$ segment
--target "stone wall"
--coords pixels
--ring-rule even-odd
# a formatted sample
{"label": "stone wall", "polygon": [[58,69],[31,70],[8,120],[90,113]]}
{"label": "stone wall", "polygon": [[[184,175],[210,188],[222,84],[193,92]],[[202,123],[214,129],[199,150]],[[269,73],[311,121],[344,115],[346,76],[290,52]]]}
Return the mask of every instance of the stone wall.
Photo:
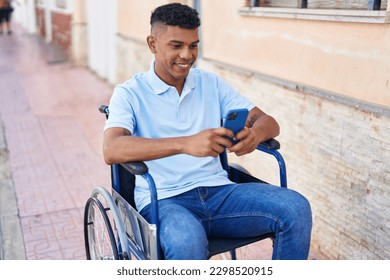
{"label": "stone wall", "polygon": [[135,73],[147,71],[149,70],[150,64],[153,58],[151,54],[148,50],[148,47],[146,41],[146,37],[144,42],[118,35],[116,44],[117,44],[116,52],[117,58],[117,83],[121,83],[131,78]]}
{"label": "stone wall", "polygon": [[[289,187],[303,193],[311,202],[314,221],[311,250],[323,259],[390,259],[390,109],[378,107],[318,91],[311,91],[301,86],[294,87],[292,83],[277,81],[270,78],[206,60],[201,60],[200,66],[205,69],[216,72],[266,112],[276,117],[281,126],[281,135],[277,138],[281,143],[281,150],[286,162]],[[276,166],[274,160],[257,155],[232,160],[244,164],[252,173],[271,182],[278,182],[275,170]]]}

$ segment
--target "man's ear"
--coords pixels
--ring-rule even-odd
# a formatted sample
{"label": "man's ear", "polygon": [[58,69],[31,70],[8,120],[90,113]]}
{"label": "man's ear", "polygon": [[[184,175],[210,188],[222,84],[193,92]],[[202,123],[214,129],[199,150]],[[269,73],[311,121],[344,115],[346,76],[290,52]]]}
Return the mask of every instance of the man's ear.
{"label": "man's ear", "polygon": [[154,36],[153,35],[149,35],[147,38],[147,43],[151,52],[154,54],[156,53],[156,40]]}

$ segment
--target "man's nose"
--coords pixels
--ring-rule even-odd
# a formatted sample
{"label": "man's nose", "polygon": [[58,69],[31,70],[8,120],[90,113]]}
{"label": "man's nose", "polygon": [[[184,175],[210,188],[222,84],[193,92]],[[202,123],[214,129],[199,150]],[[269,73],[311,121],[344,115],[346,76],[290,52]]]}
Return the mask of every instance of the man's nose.
{"label": "man's nose", "polygon": [[192,57],[192,53],[190,49],[186,47],[181,50],[179,56],[180,54],[180,58],[186,59],[190,59]]}

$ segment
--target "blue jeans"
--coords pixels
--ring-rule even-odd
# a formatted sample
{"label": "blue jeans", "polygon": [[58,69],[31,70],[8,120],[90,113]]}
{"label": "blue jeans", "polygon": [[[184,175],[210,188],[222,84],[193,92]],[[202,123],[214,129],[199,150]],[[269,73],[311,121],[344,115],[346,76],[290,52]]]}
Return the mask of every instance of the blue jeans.
{"label": "blue jeans", "polygon": [[[160,241],[165,259],[207,259],[208,253],[208,237],[251,237],[271,233],[275,234],[274,245],[272,259],[307,259],[309,251],[311,235],[312,219],[310,204],[302,195],[292,190],[259,183],[244,183],[213,187],[200,187],[174,197],[163,199],[158,201],[160,221]],[[150,204],[142,209],[141,213],[150,223]]]}

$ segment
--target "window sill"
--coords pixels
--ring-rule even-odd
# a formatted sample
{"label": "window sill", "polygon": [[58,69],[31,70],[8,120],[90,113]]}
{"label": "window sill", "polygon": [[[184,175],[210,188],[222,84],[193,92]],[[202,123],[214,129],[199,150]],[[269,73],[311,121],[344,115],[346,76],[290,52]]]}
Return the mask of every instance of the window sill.
{"label": "window sill", "polygon": [[349,22],[374,23],[390,23],[390,11],[379,11],[357,10],[342,10],[320,9],[309,9],[287,8],[254,7],[244,7],[239,9],[239,14],[243,16],[266,17],[295,19],[328,21]]}

